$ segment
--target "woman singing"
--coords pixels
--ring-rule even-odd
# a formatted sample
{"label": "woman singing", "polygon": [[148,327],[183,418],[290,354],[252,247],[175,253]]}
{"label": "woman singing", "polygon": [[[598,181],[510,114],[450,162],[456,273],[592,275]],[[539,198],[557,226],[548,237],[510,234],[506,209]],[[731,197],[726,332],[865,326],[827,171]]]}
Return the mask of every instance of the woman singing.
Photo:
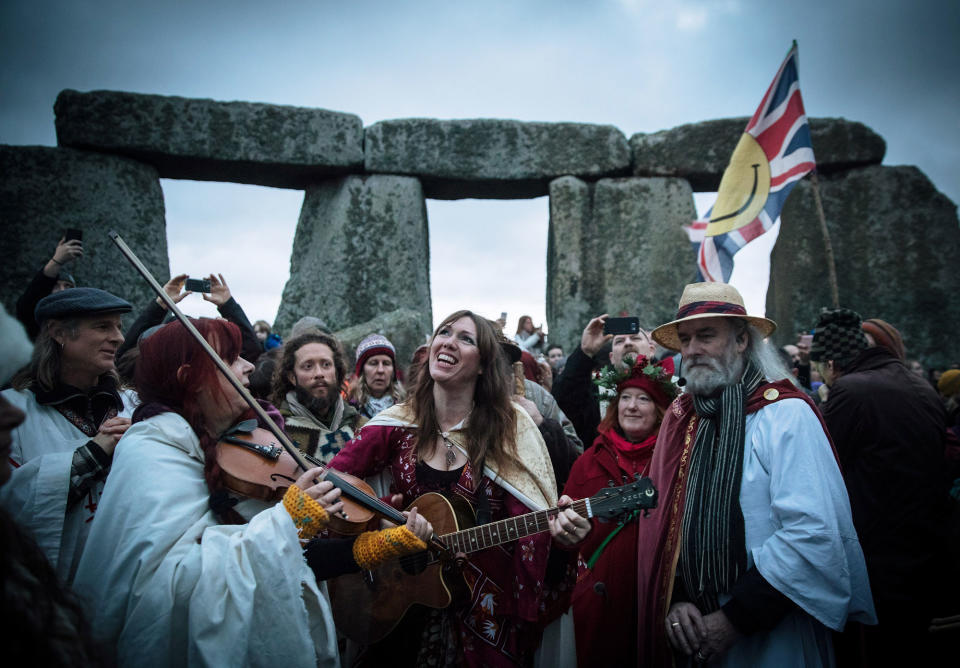
{"label": "woman singing", "polygon": [[[468,311],[457,311],[442,322],[429,342],[428,356],[411,399],[376,415],[330,464],[337,469],[363,477],[389,472],[392,482],[390,490],[405,505],[427,491],[460,496],[472,503],[482,521],[495,521],[556,505],[556,486],[549,456],[538,429],[522,408],[510,402],[511,376],[491,323]],[[446,609],[409,614],[395,631],[360,659],[372,665],[385,660],[392,665],[532,665],[544,625],[566,608],[572,579],[572,552],[553,549],[554,542],[567,549],[581,542],[591,524],[568,508],[550,521],[550,533],[537,534],[472,554],[462,571],[470,596]]]}

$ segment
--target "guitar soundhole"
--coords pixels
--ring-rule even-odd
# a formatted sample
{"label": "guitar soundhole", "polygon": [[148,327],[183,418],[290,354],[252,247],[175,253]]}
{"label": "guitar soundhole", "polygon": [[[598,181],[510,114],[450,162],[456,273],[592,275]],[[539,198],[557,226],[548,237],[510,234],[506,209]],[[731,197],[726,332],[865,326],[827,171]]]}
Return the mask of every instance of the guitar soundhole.
{"label": "guitar soundhole", "polygon": [[406,574],[411,575],[416,575],[424,571],[428,564],[428,559],[429,553],[425,551],[419,553],[402,557],[399,560],[401,567]]}

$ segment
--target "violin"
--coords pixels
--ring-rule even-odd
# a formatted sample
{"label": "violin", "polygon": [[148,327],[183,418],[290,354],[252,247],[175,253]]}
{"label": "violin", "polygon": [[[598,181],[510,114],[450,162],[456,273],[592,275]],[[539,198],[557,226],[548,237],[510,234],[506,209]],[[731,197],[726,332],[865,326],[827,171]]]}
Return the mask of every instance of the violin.
{"label": "violin", "polygon": [[[236,485],[255,492],[254,497],[268,500],[282,497],[281,489],[285,489],[296,480],[297,471],[308,471],[310,463],[325,469],[318,479],[328,480],[341,490],[345,509],[348,500],[357,506],[352,512],[358,518],[360,507],[399,525],[406,523],[406,517],[399,511],[373,495],[373,490],[366,485],[367,492],[362,491],[357,484],[351,483],[346,475],[332,470],[313,458],[308,460],[272,420],[211,346],[196,329],[146,267],[114,230],[107,234],[127,259],[201,347],[222,375],[245,401],[257,417],[248,431],[253,433],[258,423],[267,426],[263,431],[277,439],[275,443],[265,443],[262,453],[271,453],[268,458],[249,443],[238,446],[236,442],[227,441],[223,447],[225,460],[218,457],[218,463],[224,471],[225,477],[229,476],[236,480]],[[446,546],[433,535],[428,543],[432,549],[444,554],[448,552]],[[225,461],[231,457],[247,462],[246,466],[232,462],[224,467]],[[225,452],[230,446],[239,447],[244,454]],[[274,447],[279,447],[286,456],[279,454],[273,459]],[[234,433],[237,440],[244,440],[241,435]],[[353,529],[354,533],[362,532],[362,528]],[[254,475],[251,471],[258,471],[260,475]],[[357,483],[363,482],[350,476]],[[250,494],[233,490],[237,493]]]}
{"label": "violin", "polygon": [[[302,472],[299,464],[278,442],[271,432],[257,426],[257,420],[249,419],[235,425],[219,438],[217,449],[217,462],[222,472],[222,479],[227,489],[243,496],[271,502],[279,501]],[[395,513],[398,512],[377,498],[375,492],[365,481],[349,474],[334,471],[325,466],[322,461],[301,452],[301,456],[312,465],[326,468],[319,478],[329,480],[342,491],[340,499],[343,503],[342,512],[331,515],[328,526],[331,531],[344,536],[356,535],[368,529],[377,516],[368,506],[378,503]],[[356,499],[357,492],[364,498]]]}

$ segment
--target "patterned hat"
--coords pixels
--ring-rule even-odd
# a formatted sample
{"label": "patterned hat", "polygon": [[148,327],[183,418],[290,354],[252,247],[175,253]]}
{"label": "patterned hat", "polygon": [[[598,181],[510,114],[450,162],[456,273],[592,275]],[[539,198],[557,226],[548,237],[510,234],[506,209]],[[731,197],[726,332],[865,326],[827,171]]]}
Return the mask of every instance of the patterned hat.
{"label": "patterned hat", "polygon": [[853,360],[860,352],[868,347],[866,339],[861,328],[861,318],[859,314],[852,310],[844,308],[822,310],[816,326],[810,352],[810,360],[815,361],[827,361],[831,360],[842,366]]}
{"label": "patterned hat", "polygon": [[742,296],[732,285],[716,282],[686,284],[680,300],[676,319],[658,327],[651,334],[652,338],[663,347],[676,351],[681,349],[677,327],[679,323],[689,320],[716,317],[736,317],[746,321],[760,330],[764,337],[769,336],[776,328],[776,323],[766,318],[747,315]]}
{"label": "patterned hat", "polygon": [[388,355],[396,366],[395,349],[392,343],[382,335],[376,334],[371,334],[364,338],[357,347],[355,373],[358,377],[361,375],[364,364],[371,357],[377,355]]}

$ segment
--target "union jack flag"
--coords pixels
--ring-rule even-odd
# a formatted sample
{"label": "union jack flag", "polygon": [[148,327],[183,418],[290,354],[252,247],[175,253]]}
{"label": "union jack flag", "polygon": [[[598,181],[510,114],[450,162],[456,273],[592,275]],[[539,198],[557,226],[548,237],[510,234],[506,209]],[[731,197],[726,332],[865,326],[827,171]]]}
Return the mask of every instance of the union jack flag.
{"label": "union jack flag", "polygon": [[816,167],[809,127],[799,87],[797,45],[795,41],[752,118],[747,125],[726,169],[719,189],[717,202],[703,219],[695,221],[687,229],[697,254],[698,280],[728,282],[733,269],[733,256],[744,246],[770,229],[778,218],[784,202],[797,181]]}

